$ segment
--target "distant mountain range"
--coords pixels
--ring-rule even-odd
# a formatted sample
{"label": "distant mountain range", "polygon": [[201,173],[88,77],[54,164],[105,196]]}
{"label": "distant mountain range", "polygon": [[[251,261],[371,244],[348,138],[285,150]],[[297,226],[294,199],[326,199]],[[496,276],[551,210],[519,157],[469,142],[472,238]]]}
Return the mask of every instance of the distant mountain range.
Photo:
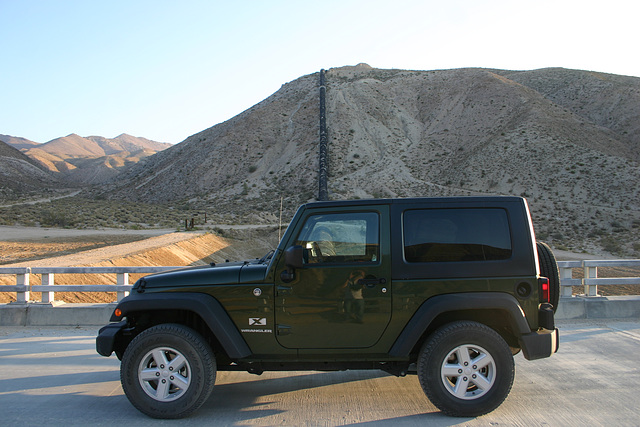
{"label": "distant mountain range", "polygon": [[[171,146],[171,144],[152,141],[148,139],[122,134],[112,139],[99,136],[82,137],[75,134],[71,134],[65,137],[58,138],[42,144],[20,137],[5,135],[0,135],[0,141],[19,150],[29,158],[34,160],[47,171],[51,172],[50,176],[55,180],[66,185],[80,186],[99,184],[115,177],[121,169]],[[15,170],[13,175],[21,181]]]}

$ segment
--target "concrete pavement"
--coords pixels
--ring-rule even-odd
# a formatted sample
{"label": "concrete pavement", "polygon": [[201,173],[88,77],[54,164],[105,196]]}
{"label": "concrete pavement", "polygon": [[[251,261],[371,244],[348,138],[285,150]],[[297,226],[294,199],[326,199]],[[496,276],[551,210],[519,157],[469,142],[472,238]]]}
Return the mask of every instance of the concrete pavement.
{"label": "concrete pavement", "polygon": [[560,323],[561,344],[559,352],[551,358],[529,362],[520,355],[516,355],[516,379],[510,395],[498,410],[478,418],[452,418],[442,415],[425,397],[415,376],[398,378],[376,371],[266,373],[260,376],[237,372],[220,373],[210,400],[191,418],[175,421],[149,419],[133,408],[123,394],[119,380],[119,362],[115,357],[103,358],[94,349],[97,327],[0,327],[0,404],[3,426],[76,425],[123,425],[127,426],[166,425],[302,425],[315,426],[358,425],[379,426],[450,425],[571,426],[597,425],[640,426],[640,321],[564,321]]}

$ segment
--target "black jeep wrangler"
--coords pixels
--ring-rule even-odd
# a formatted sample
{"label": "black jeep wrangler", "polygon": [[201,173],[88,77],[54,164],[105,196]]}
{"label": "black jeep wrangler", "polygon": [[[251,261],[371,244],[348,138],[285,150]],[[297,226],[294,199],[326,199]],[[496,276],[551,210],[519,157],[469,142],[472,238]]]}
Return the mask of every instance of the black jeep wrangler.
{"label": "black jeep wrangler", "polygon": [[459,197],[317,202],[300,206],[277,248],[263,258],[250,261],[189,268],[146,276],[135,283],[130,294],[117,305],[109,324],[101,329],[96,341],[98,354],[109,356],[114,352],[121,361],[122,389],[135,407],[153,418],[176,418],[188,416],[205,402],[212,391],[218,370],[244,370],[258,375],[267,370],[316,370],[379,369],[401,377],[414,371],[430,401],[448,415],[476,416],[495,410],[509,394],[514,378],[513,355],[521,351],[528,360],[548,357],[558,350],[558,333],[553,320],[559,294],[558,270],[550,247],[536,242],[526,199],[515,197]]}

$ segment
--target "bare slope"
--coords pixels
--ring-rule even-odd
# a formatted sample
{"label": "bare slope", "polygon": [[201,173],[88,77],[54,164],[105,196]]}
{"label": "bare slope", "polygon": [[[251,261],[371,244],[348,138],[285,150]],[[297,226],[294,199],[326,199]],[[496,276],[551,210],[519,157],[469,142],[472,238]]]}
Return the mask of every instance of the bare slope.
{"label": "bare slope", "polygon": [[510,71],[496,71],[512,80],[535,90],[554,103],[562,106],[579,116],[596,125],[614,132],[616,139],[628,145],[634,152],[636,157],[639,153],[640,141],[640,78],[587,71],[551,68],[542,70],[509,72]]}
{"label": "bare slope", "polygon": [[0,199],[14,199],[33,191],[42,191],[57,184],[57,179],[48,171],[36,162],[25,155],[18,150],[1,141],[0,142]]}
{"label": "bare slope", "polygon": [[[528,197],[542,237],[559,241],[580,241],[589,234],[595,240],[615,230],[637,230],[640,198],[638,185],[628,185],[640,182],[640,168],[637,162],[638,151],[629,140],[617,137],[622,133],[592,122],[543,96],[540,92],[488,70],[470,69],[425,72],[387,71],[354,67],[330,70],[328,74],[328,120],[330,124],[332,193],[336,197],[363,197],[428,196],[466,194],[514,194]],[[583,94],[576,89],[573,96],[595,97],[593,90]],[[610,95],[606,92],[599,104],[605,104]],[[542,76],[550,78],[546,70],[539,70]],[[634,79],[635,87],[640,87],[640,79]]]}

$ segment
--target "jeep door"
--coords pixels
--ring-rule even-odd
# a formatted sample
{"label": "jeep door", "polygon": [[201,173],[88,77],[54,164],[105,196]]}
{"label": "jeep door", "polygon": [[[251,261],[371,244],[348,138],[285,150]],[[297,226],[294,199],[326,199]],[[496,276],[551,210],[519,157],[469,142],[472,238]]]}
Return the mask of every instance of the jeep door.
{"label": "jeep door", "polygon": [[391,314],[391,271],[389,233],[389,209],[387,205],[377,206],[338,208],[334,211],[320,208],[310,209],[298,224],[287,246],[300,245],[303,249],[303,267],[295,269],[293,277],[280,276],[281,272],[287,270],[282,256],[277,269],[275,306],[277,339],[283,347],[304,349],[341,348],[363,348],[373,346],[380,338],[389,322]]}

